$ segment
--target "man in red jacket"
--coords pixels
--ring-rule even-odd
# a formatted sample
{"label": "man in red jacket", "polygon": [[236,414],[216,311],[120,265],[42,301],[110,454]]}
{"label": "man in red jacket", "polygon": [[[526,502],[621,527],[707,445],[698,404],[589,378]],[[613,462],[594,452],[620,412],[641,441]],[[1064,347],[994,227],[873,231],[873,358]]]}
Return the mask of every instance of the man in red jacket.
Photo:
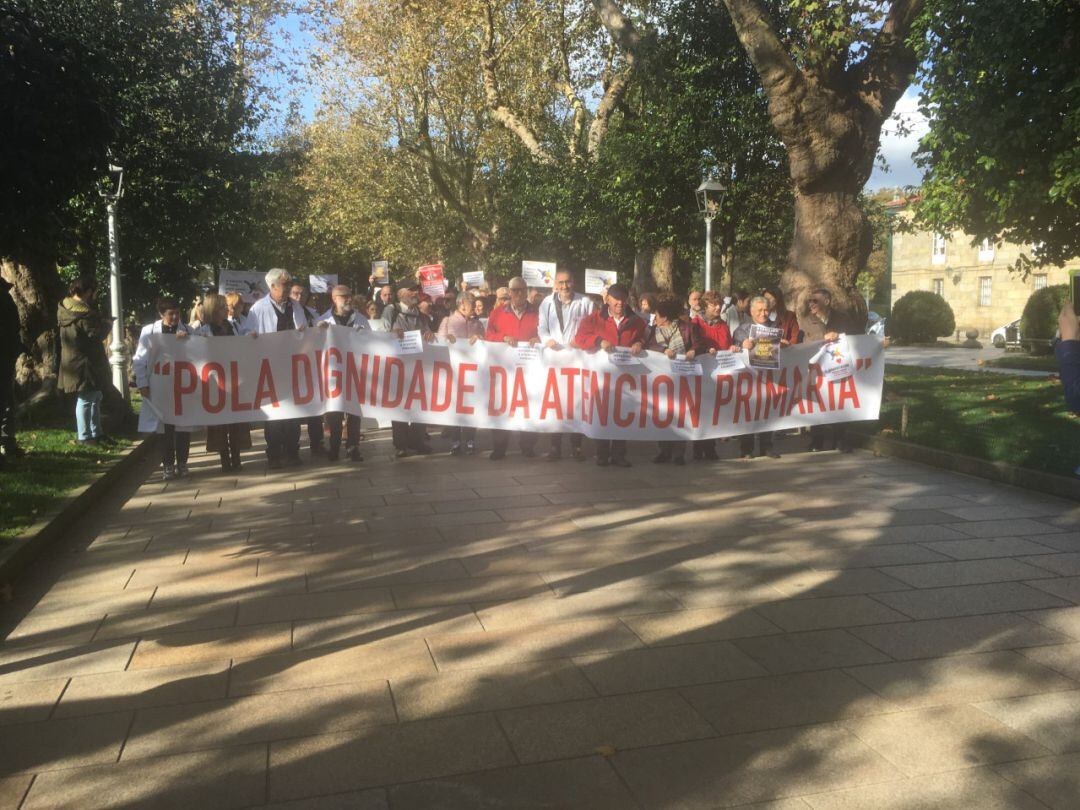
{"label": "man in red jacket", "polygon": [[[527,302],[528,289],[524,280],[519,277],[509,280],[510,301],[494,309],[489,317],[485,335],[487,341],[506,344],[513,347],[523,342],[534,346],[539,343],[538,330],[538,310]],[[489,458],[492,462],[502,460],[505,456],[512,430],[493,430],[493,448]],[[535,457],[536,433],[517,431],[519,446],[524,457],[530,458]]]}
{"label": "man in red jacket", "polygon": [[[612,284],[607,291],[604,307],[584,318],[573,341],[575,347],[591,352],[599,350],[609,352],[616,347],[629,347],[632,354],[637,355],[644,351],[646,323],[630,309],[628,302],[629,292],[622,284]],[[596,440],[597,466],[612,465],[622,467],[632,466],[626,456],[627,440]]]}

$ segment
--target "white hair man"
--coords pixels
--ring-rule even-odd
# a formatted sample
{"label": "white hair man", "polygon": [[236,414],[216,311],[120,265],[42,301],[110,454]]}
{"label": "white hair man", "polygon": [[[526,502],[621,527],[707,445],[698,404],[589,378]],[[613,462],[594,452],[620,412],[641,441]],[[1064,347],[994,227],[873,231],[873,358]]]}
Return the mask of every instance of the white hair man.
{"label": "white hair man", "polygon": [[[594,311],[593,302],[586,295],[574,292],[574,276],[567,268],[558,268],[554,279],[555,293],[543,299],[539,305],[538,335],[543,346],[548,349],[558,351],[570,346],[583,319]],[[562,458],[562,433],[552,432],[549,441],[548,461],[556,461]],[[572,458],[579,461],[586,460],[582,448],[584,436],[579,433],[569,434]]]}
{"label": "white hair man", "polygon": [[[253,304],[247,318],[245,329],[255,339],[262,333],[306,329],[307,317],[302,307],[297,306],[289,298],[291,276],[285,269],[275,268],[267,272],[265,280],[270,292],[268,296],[261,298]],[[271,469],[280,469],[283,465],[296,466],[300,464],[299,450],[300,420],[294,419],[267,420],[264,424],[268,463]]]}

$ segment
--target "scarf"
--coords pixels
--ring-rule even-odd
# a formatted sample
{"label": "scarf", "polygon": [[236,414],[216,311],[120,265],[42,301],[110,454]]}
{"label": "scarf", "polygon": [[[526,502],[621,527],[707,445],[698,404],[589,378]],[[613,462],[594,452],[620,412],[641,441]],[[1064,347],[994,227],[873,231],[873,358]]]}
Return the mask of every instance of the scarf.
{"label": "scarf", "polygon": [[665,326],[655,326],[655,339],[658,344],[664,346],[678,354],[685,354],[686,348],[678,321],[670,322]]}

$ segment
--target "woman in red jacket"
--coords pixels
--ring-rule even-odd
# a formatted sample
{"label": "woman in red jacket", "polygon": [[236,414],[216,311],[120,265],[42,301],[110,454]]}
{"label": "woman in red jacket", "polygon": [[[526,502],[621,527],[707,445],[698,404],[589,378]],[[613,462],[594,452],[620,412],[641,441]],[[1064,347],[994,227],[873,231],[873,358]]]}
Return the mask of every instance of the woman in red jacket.
{"label": "woman in red jacket", "polygon": [[[628,347],[634,356],[644,351],[646,328],[645,322],[630,309],[628,302],[629,295],[626,287],[620,284],[612,284],[607,291],[604,307],[595,311],[583,319],[573,340],[575,347],[591,352],[600,350],[609,352],[616,347]],[[626,440],[596,440],[597,466],[609,466],[628,467],[632,466],[626,456]]]}

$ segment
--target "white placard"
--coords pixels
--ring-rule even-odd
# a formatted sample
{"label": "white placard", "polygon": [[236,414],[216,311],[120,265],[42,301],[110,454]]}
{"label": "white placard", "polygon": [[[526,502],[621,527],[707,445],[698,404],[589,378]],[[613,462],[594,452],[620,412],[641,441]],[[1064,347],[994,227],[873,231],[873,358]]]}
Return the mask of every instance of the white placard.
{"label": "white placard", "polygon": [[611,363],[618,366],[629,365],[635,365],[638,361],[632,354],[629,347],[618,346],[612,348],[608,356]]}
{"label": "white placard", "polygon": [[854,366],[848,340],[846,334],[841,334],[837,340],[825,343],[817,353],[811,358],[810,362],[818,364],[822,375],[829,381],[841,380],[854,374]]}
{"label": "white placard", "polygon": [[671,373],[676,376],[703,376],[703,370],[701,364],[695,361],[689,361],[683,358],[670,359]]}
{"label": "white placard", "polygon": [[312,293],[328,293],[332,288],[338,284],[338,274],[313,274],[309,276],[309,288]]}
{"label": "white placard", "polygon": [[743,352],[734,353],[733,352],[720,350],[713,356],[716,364],[713,372],[713,376],[729,375],[733,372],[744,370],[747,368]]}
{"label": "white placard", "polygon": [[556,263],[552,262],[528,261],[522,261],[522,277],[528,287],[538,287],[553,288],[556,269]]}
{"label": "white placard", "polygon": [[259,298],[269,294],[269,289],[265,282],[265,278],[263,273],[247,271],[220,270],[218,293],[223,295],[232,292],[238,292],[246,303],[252,303]]}
{"label": "white placard", "polygon": [[592,294],[604,294],[609,286],[617,282],[617,275],[616,271],[593,269],[586,268],[585,273],[585,292]]}
{"label": "white placard", "polygon": [[400,355],[411,355],[422,354],[424,349],[423,345],[422,334],[420,330],[410,330],[404,332],[402,337],[398,339],[398,349],[397,353]]}
{"label": "white placard", "polygon": [[519,345],[514,348],[515,362],[517,366],[529,365],[541,362],[541,346]]}
{"label": "white placard", "polygon": [[463,282],[465,289],[479,289],[483,287],[485,283],[485,279],[483,271],[470,271],[462,273]]}

